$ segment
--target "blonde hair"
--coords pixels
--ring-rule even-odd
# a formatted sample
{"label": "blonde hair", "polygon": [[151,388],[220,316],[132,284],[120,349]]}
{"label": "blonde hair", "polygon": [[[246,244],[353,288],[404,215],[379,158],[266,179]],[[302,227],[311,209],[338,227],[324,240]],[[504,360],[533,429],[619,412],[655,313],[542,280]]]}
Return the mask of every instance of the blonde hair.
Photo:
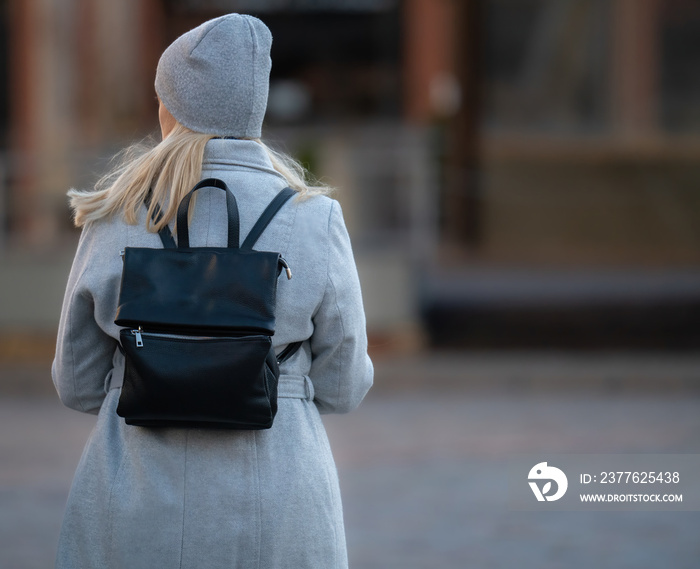
{"label": "blonde hair", "polygon": [[[174,219],[181,200],[201,178],[202,162],[206,143],[216,136],[194,132],[177,122],[169,135],[157,144],[144,142],[134,144],[117,155],[114,160],[116,164],[110,172],[98,180],[94,190],[84,191],[72,189],[67,194],[74,213],[74,223],[79,228],[89,222],[121,214],[126,222],[133,225],[138,224],[139,212],[150,191],[151,201],[148,211],[147,229],[156,233]],[[285,178],[289,186],[298,192],[300,199],[315,195],[329,193],[332,189],[311,179],[305,168],[291,157],[268,147],[260,139],[254,139],[265,150],[275,170]],[[162,217],[156,224],[151,220],[156,206],[161,207]]]}

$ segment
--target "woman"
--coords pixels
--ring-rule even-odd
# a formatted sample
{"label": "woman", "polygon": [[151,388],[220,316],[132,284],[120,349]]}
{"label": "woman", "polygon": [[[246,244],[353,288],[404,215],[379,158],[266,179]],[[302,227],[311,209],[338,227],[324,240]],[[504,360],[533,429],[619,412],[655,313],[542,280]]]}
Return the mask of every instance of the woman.
{"label": "woman", "polygon": [[[358,278],[340,208],[318,188],[308,187],[293,164],[268,150],[259,140],[269,84],[271,34],[264,24],[251,16],[232,14],[209,21],[180,37],[161,55],[155,81],[163,141],[151,149],[128,152],[123,163],[92,192],[69,191],[77,225],[84,227],[64,298],[52,378],[64,405],[99,417],[79,464],[68,501],[58,549],[57,568],[338,568],[347,566],[342,512],[336,471],[319,413],[348,412],[359,404],[372,383],[372,366],[367,354],[365,323]],[[242,237],[246,235],[267,204],[287,184],[300,193],[279,211],[256,245],[257,249],[281,252],[295,272],[293,280],[280,280],[277,302],[277,326],[273,341],[277,353],[292,342],[303,341],[302,348],[281,366],[280,385],[293,381],[304,389],[281,390],[273,428],[261,431],[226,431],[191,429],[150,429],[126,425],[116,413],[124,364],[117,342],[120,330],[114,323],[122,264],[119,252],[126,247],[161,247],[157,230],[165,223],[172,225],[179,200],[200,178],[221,178],[238,199]],[[191,246],[225,246],[227,221],[224,192],[207,189],[199,191],[190,226]],[[152,223],[143,199],[152,187],[152,200],[164,209],[161,223]]]}

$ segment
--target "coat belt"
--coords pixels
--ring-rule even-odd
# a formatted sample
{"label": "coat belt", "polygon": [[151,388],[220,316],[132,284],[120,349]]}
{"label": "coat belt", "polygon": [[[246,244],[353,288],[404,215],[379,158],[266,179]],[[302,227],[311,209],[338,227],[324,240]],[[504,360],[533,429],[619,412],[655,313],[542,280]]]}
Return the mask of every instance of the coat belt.
{"label": "coat belt", "polygon": [[278,386],[278,398],[293,398],[304,399],[312,402],[314,398],[314,391],[313,384],[308,376],[280,375]]}

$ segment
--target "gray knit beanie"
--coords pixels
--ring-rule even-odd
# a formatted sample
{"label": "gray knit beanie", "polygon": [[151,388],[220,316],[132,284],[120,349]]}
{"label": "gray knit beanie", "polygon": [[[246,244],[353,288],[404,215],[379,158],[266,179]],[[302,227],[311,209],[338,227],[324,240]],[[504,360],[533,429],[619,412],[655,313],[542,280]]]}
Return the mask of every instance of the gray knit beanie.
{"label": "gray knit beanie", "polygon": [[271,65],[270,52],[272,37],[266,25],[258,19],[249,15],[230,14],[206,22],[176,39],[162,54],[157,67],[155,89],[161,101],[179,123],[196,132],[241,138],[259,138],[267,103]]}

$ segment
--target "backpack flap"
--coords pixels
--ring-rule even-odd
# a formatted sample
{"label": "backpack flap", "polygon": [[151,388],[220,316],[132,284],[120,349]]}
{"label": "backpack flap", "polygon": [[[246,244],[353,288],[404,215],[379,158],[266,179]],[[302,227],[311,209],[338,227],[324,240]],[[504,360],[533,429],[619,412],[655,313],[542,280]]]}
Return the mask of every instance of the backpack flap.
{"label": "backpack flap", "polygon": [[[209,178],[198,183],[180,202],[177,213],[177,245],[166,227],[160,234],[164,249],[126,247],[124,251],[124,261],[118,305],[114,323],[120,326],[160,330],[176,329],[209,332],[225,332],[236,331],[274,335],[277,280],[282,268],[286,264],[279,253],[253,250],[252,246],[279,209],[295,192],[289,188],[282,190],[268,206],[239,249],[239,213],[235,197],[221,179]],[[216,188],[225,192],[228,221],[228,247],[189,247],[188,212],[191,199],[195,192],[203,188]],[[154,209],[154,221],[158,221],[162,214],[157,205]]]}
{"label": "backpack flap", "polygon": [[275,306],[278,277],[283,266],[280,253],[228,248],[182,248],[172,249],[126,248],[119,300],[115,323],[120,326],[135,327],[142,326],[146,329],[181,329],[219,331],[237,330],[273,335],[275,327]]}

